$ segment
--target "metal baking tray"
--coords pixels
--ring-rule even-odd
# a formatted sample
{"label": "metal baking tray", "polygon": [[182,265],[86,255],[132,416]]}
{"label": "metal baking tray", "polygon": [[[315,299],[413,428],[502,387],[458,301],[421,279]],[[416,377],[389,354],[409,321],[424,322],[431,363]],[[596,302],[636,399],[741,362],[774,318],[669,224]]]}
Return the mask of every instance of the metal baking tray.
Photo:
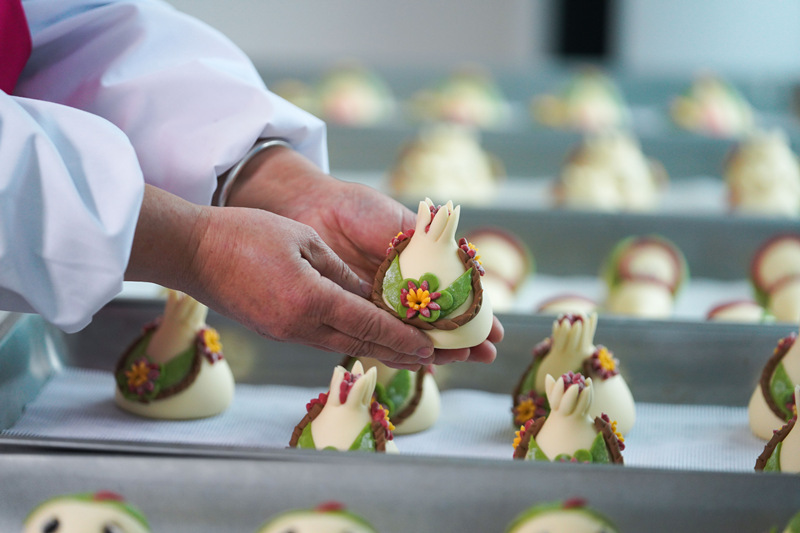
{"label": "metal baking tray", "polygon": [[[213,447],[181,444],[0,436],[0,479],[14,479],[14,484],[0,483],[0,530],[14,530],[34,503],[54,494],[105,489],[119,491],[148,514],[156,531],[252,531],[267,517],[290,508],[311,506],[335,498],[368,517],[383,531],[500,531],[517,513],[536,502],[582,497],[612,518],[625,531],[759,531],[784,523],[800,506],[800,477],[770,474],[672,471],[649,468],[543,464],[493,460],[414,456],[379,456],[231,446]],[[596,341],[607,344],[624,363],[626,377],[637,401],[683,404],[745,405],[766,356],[786,330],[777,326],[630,320],[607,317],[600,324]],[[116,300],[100,311],[86,330],[66,336],[33,315],[11,315],[2,325],[0,344],[0,409],[4,428],[9,427],[50,376],[69,366],[108,370],[124,345],[164,308],[161,300]],[[269,341],[212,311],[208,322],[218,329],[227,346],[238,347],[226,355],[239,383],[317,386],[328,381],[336,355],[304,347]],[[436,376],[442,389],[471,388],[506,394],[530,359],[531,346],[549,334],[553,317],[508,315],[500,317],[507,331],[497,361],[491,365],[454,364],[442,369]],[[725,379],[708,379],[723,373]]]}
{"label": "metal baking tray", "polygon": [[255,454],[238,458],[183,456],[135,456],[96,454],[54,454],[0,453],[0,526],[1,531],[19,531],[27,512],[42,500],[58,494],[104,490],[117,491],[146,514],[154,532],[189,533],[253,533],[266,519],[288,509],[313,507],[322,502],[336,500],[368,519],[383,533],[451,533],[472,532],[501,533],[513,517],[534,503],[580,497],[612,519],[622,532],[687,532],[730,531],[759,533],[784,524],[800,506],[797,477],[773,475],[689,474],[582,465],[528,464],[454,460],[445,461],[397,456],[366,457],[360,454],[296,454],[291,461],[271,461]]}

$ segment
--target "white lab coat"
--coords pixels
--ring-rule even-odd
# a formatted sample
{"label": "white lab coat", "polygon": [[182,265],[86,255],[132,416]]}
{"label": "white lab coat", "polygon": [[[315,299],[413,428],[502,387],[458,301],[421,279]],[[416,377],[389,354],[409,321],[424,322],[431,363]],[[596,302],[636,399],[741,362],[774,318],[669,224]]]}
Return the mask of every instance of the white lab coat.
{"label": "white lab coat", "polygon": [[325,124],[267,91],[251,62],[228,39],[206,25],[157,0],[23,0],[34,48],[12,97],[0,91],[0,310],[35,312],[66,331],[75,331],[85,326],[96,311],[120,292],[146,181],[198,204],[209,204],[219,175],[234,165],[260,137],[283,137],[324,171],[328,171]]}

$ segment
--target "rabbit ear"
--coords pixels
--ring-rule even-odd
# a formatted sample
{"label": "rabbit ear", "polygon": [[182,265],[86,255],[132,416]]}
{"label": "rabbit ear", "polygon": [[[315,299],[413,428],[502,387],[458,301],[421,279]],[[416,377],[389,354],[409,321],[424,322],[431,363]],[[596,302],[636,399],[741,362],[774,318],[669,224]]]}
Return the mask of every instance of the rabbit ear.
{"label": "rabbit ear", "polygon": [[358,402],[363,406],[369,406],[371,402],[377,379],[377,369],[372,368],[364,374],[354,383],[347,400],[347,403]]}
{"label": "rabbit ear", "polygon": [[447,224],[441,237],[444,242],[456,241],[455,237],[460,217],[460,205],[453,208],[453,204],[452,201],[448,201],[447,206],[447,214],[448,212]]}
{"label": "rabbit ear", "polygon": [[586,378],[586,387],[578,393],[579,395],[576,408],[575,410],[576,414],[588,414],[593,401],[593,395],[594,393],[591,378]]}
{"label": "rabbit ear", "polygon": [[415,232],[421,235],[424,234],[425,227],[431,222],[431,213],[429,205],[432,203],[427,197],[425,201],[420,201],[418,209]]}
{"label": "rabbit ear", "polygon": [[341,404],[339,400],[339,392],[344,375],[347,370],[341,366],[337,366],[334,370],[330,384],[328,398],[328,403],[336,406]]}
{"label": "rabbit ear", "polygon": [[557,410],[561,402],[564,392],[564,384],[563,379],[555,380],[549,373],[545,379],[545,386],[546,394],[551,410]]}

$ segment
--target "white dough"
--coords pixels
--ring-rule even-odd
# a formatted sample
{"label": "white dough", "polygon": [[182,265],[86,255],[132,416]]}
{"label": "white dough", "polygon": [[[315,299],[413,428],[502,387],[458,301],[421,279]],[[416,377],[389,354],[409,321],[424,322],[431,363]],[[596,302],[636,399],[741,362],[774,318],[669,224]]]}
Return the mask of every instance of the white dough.
{"label": "white dough", "polygon": [[88,501],[66,498],[59,498],[34,510],[33,514],[27,518],[24,524],[23,533],[42,533],[52,520],[57,519],[59,524],[57,533],[101,533],[106,525],[115,525],[120,533],[149,533],[150,529],[130,515],[114,505],[101,502]]}
{"label": "white dough", "polygon": [[235,387],[234,377],[226,360],[222,359],[211,364],[204,356],[200,356],[201,360],[200,370],[194,382],[186,389],[170,397],[145,403],[127,400],[117,388],[115,392],[115,401],[120,408],[143,417],[174,420],[204,418],[219,414],[226,410],[233,399]]}

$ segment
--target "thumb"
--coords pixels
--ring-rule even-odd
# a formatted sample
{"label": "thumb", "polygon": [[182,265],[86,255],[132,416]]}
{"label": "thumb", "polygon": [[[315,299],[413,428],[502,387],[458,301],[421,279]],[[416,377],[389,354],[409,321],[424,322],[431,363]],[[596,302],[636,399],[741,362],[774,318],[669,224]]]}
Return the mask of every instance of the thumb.
{"label": "thumb", "polygon": [[335,283],[347,291],[366,298],[371,294],[372,288],[371,284],[363,280],[351,270],[347,264],[332,251],[316,234],[313,238],[308,239],[300,249],[301,255],[319,274]]}

